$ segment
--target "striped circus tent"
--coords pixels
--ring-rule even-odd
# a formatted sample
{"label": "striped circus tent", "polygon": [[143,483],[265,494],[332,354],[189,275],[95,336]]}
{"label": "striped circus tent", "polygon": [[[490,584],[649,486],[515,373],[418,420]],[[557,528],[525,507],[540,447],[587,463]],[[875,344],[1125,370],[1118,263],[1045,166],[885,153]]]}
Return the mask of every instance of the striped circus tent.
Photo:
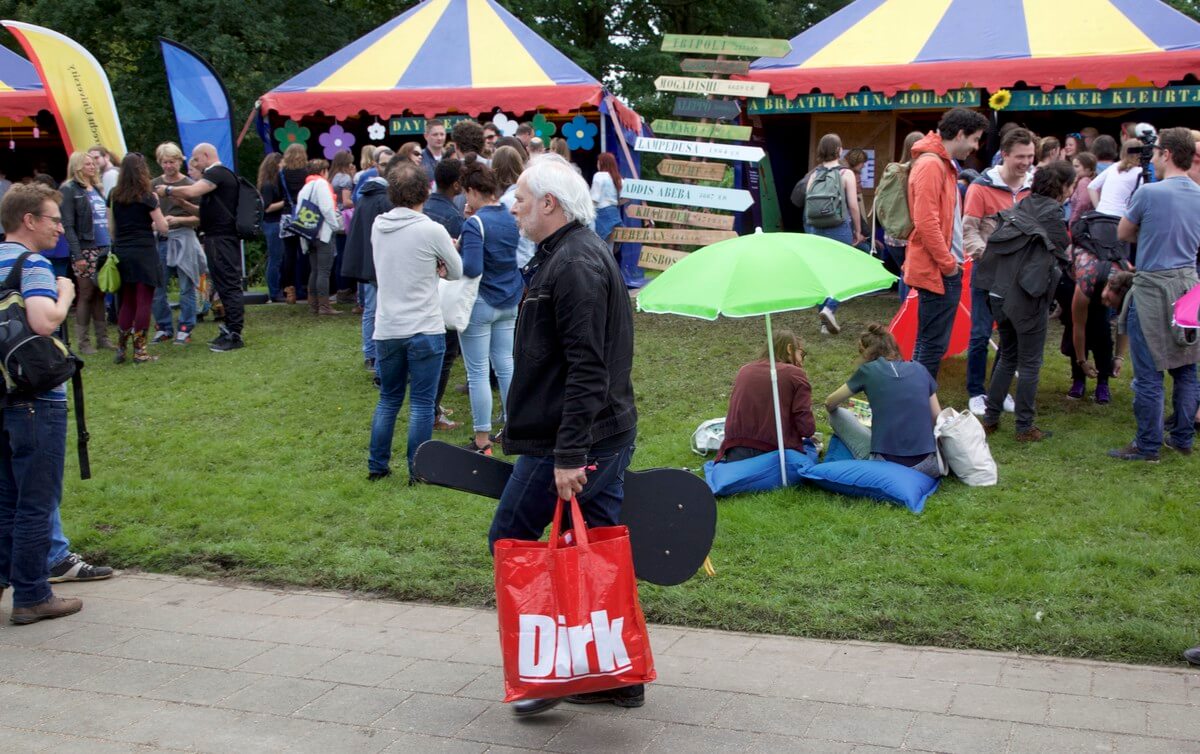
{"label": "striped circus tent", "polygon": [[18,120],[37,115],[39,110],[49,109],[50,105],[34,65],[16,53],[0,45],[0,118]]}
{"label": "striped circus tent", "polygon": [[[277,87],[261,99],[262,109],[296,119],[319,112],[340,119],[356,115],[361,111],[385,117],[409,112],[430,118],[451,111],[476,115],[498,108],[519,114],[536,110],[567,112],[589,106],[598,107],[607,94],[600,83],[493,0],[426,0]],[[638,117],[618,103],[616,108],[627,128],[636,129]]]}
{"label": "striped circus tent", "polygon": [[920,89],[940,93],[959,88],[983,88],[993,91],[1022,82],[1028,87],[1047,90],[1068,84],[1102,89],[1129,83],[1162,86],[1200,72],[1200,24],[1158,0],[857,0],[792,39],[792,52],[784,58],[763,58],[753,62],[748,79],[769,82],[773,93],[791,97],[816,91],[840,97],[863,88],[890,96],[901,90]]}

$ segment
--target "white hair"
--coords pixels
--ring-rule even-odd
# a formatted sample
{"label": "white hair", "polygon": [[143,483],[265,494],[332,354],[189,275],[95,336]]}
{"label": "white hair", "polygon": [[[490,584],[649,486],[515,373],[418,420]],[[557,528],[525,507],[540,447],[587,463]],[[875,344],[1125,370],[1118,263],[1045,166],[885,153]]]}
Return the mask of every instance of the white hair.
{"label": "white hair", "polygon": [[549,152],[535,156],[531,159],[522,174],[531,193],[535,198],[551,194],[557,200],[567,218],[589,227],[595,219],[595,209],[591,199],[589,187],[582,177],[558,154]]}

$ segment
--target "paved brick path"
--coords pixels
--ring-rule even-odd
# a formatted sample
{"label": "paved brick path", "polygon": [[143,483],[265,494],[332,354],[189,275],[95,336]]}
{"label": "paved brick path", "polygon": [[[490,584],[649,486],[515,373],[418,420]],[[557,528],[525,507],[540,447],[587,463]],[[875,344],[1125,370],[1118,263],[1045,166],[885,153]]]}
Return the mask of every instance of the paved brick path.
{"label": "paved brick path", "polygon": [[675,752],[881,752],[894,750],[964,752],[1200,752],[1200,672],[1020,656],[652,627],[652,640],[660,681],[649,688],[645,707],[635,710],[563,706],[550,714],[518,723],[503,704],[494,614],[484,611],[356,599],[334,593],[280,591],[163,576],[127,574],[111,581],[58,589],[85,598],[82,614],[21,628],[8,625],[9,593],[0,609],[0,751],[115,752],[162,750],[364,752],[660,751]]}

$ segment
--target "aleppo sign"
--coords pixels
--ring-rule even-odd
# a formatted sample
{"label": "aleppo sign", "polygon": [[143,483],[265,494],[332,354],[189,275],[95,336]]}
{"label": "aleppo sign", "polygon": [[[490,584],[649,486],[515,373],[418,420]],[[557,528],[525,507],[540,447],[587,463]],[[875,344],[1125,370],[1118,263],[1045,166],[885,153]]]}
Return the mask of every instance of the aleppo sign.
{"label": "aleppo sign", "polygon": [[764,151],[759,147],[751,147],[718,143],[690,142],[641,136],[636,139],[634,146],[635,151],[678,155],[758,162],[764,158]]}
{"label": "aleppo sign", "polygon": [[753,204],[753,198],[748,191],[740,189],[728,189],[654,181],[630,179],[623,182],[621,197],[630,199],[672,204],[678,204],[742,212]]}
{"label": "aleppo sign", "polygon": [[663,159],[658,165],[657,169],[660,174],[665,176],[695,180],[720,181],[724,178],[728,166],[721,163],[695,162],[667,159]]}
{"label": "aleppo sign", "polygon": [[1200,86],[1174,86],[1161,88],[1139,88],[1099,90],[1059,90],[1048,92],[1037,90],[1012,90],[1012,100],[1006,109],[1019,111],[1036,110],[1116,109],[1143,107],[1200,107]]}
{"label": "aleppo sign", "polygon": [[741,114],[741,107],[739,102],[735,100],[713,100],[682,97],[676,97],[672,113],[674,116],[685,117],[706,118],[720,120],[730,120],[735,119]]}
{"label": "aleppo sign", "polygon": [[625,211],[627,216],[633,218],[658,222],[688,225],[699,227],[729,230],[733,228],[735,218],[731,215],[721,215],[670,208],[656,207],[640,204],[632,204],[627,206]]}
{"label": "aleppo sign", "polygon": [[746,140],[750,138],[752,129],[750,126],[743,126],[719,124],[709,124],[660,119],[656,119],[651,124],[651,129],[656,133],[704,138],[714,138],[734,140]]}
{"label": "aleppo sign", "polygon": [[649,269],[665,270],[688,255],[688,252],[679,251],[660,248],[643,246],[639,258],[638,266]]}
{"label": "aleppo sign", "polygon": [[672,76],[660,76],[655,81],[655,88],[659,91],[665,91],[761,98],[766,97],[769,91],[769,84],[765,82],[756,82],[736,80],[706,79]]}
{"label": "aleppo sign", "polygon": [[686,58],[681,61],[681,71],[691,73],[707,73],[731,75],[744,75],[749,73],[750,62],[745,60],[714,60],[690,58]]}
{"label": "aleppo sign", "polygon": [[792,48],[788,40],[761,38],[710,36],[672,34],[665,34],[661,48],[662,52],[673,52],[758,57],[782,57],[788,54]]}
{"label": "aleppo sign", "polygon": [[[956,89],[941,95],[931,91],[904,91],[892,96],[871,92],[852,93],[840,98],[825,94],[805,94],[789,100],[781,95],[749,100],[746,113],[753,115],[769,114],[899,110],[908,109],[943,109],[957,107],[979,107],[981,100],[980,90],[976,89]],[[1014,104],[1018,92],[1014,92]]]}
{"label": "aleppo sign", "polygon": [[613,240],[619,243],[652,243],[703,246],[738,236],[733,230],[702,230],[682,229],[628,228],[618,227],[612,233]]}

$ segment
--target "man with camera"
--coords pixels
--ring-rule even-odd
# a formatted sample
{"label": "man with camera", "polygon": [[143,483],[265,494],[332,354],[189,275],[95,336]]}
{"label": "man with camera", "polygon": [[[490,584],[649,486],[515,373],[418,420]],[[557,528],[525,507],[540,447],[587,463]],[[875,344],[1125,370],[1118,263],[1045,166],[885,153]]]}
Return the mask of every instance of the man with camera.
{"label": "man with camera", "polygon": [[[1123,448],[1108,451],[1111,457],[1128,461],[1157,462],[1162,444],[1184,455],[1191,455],[1195,432],[1193,420],[1197,410],[1197,364],[1200,360],[1200,341],[1194,332],[1173,326],[1171,311],[1175,301],[1197,284],[1197,250],[1200,246],[1200,187],[1188,177],[1196,152],[1196,141],[1187,128],[1164,129],[1152,145],[1152,163],[1159,182],[1143,184],[1133,194],[1117,231],[1121,241],[1138,244],[1137,272],[1118,321],[1118,331],[1127,335],[1135,374],[1132,384],[1137,432],[1134,440]],[[1172,417],[1164,428],[1164,371],[1169,372],[1173,380]]]}

